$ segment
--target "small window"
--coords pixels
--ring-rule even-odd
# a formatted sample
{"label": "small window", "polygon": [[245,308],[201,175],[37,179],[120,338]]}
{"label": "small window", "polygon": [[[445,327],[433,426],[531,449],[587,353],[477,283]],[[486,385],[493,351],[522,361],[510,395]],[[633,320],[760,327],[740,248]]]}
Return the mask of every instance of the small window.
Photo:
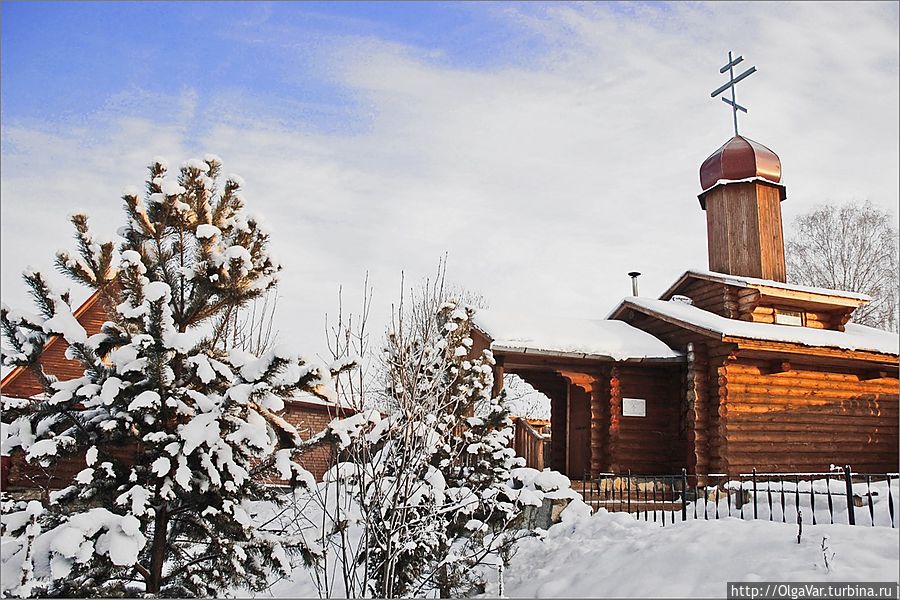
{"label": "small window", "polygon": [[775,323],[777,324],[795,326],[803,326],[803,313],[798,311],[775,309]]}
{"label": "small window", "polygon": [[622,416],[645,417],[646,415],[646,400],[637,398],[622,398]]}

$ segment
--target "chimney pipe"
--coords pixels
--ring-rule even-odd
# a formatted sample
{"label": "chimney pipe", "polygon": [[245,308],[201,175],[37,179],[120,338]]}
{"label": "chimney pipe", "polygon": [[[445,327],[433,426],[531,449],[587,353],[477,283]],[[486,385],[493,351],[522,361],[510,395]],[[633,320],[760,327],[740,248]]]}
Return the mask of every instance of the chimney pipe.
{"label": "chimney pipe", "polygon": [[638,296],[638,277],[642,274],[639,272],[633,271],[628,273],[629,277],[631,277],[632,283],[632,295],[636,297]]}

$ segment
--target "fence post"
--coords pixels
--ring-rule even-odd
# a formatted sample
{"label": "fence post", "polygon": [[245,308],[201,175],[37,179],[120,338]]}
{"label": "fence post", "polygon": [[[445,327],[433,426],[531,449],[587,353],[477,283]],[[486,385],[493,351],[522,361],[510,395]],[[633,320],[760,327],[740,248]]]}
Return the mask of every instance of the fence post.
{"label": "fence post", "polygon": [[757,498],[757,475],[755,466],[752,470],[752,477],[753,499],[753,512],[754,520],[758,519]]}
{"label": "fence post", "polygon": [[687,521],[687,484],[688,484],[686,468],[682,468],[682,521]]}
{"label": "fence post", "polygon": [[845,465],[843,468],[845,480],[847,504],[848,506],[848,521],[850,525],[855,525],[855,516],[853,500],[852,484],[851,469],[849,465]]}
{"label": "fence post", "polygon": [[630,515],[631,511],[631,496],[630,492],[631,492],[630,486],[631,480],[631,471],[629,468],[627,471],[626,485],[627,483],[627,511]]}

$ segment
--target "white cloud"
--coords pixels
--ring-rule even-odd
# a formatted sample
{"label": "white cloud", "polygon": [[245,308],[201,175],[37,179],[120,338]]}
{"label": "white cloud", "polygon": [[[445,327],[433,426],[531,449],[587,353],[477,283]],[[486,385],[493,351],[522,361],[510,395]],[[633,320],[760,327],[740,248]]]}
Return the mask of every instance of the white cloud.
{"label": "white cloud", "polygon": [[[120,188],[142,181],[147,161],[159,153],[177,161],[212,150],[247,180],[247,201],[272,224],[275,250],[285,267],[280,305],[281,329],[307,348],[321,348],[322,314],[335,309],[338,285],[357,292],[367,269],[376,287],[375,324],[384,320],[404,269],[409,281],[433,272],[439,255],[450,252],[450,277],[485,294],[493,307],[603,316],[630,287],[627,270],[643,271],[642,292],[657,294],[687,267],[706,265],[705,219],[696,199],[699,163],[731,135],[728,108],[707,95],[725,79],[717,73],[728,49],[740,51],[760,71],[738,88],[739,101],[751,108],[741,132],[773,148],[782,158],[788,191],[785,220],[821,201],[867,197],[895,210],[898,198],[898,12],[894,4],[676,4],[662,10],[626,5],[627,10],[645,12],[639,17],[613,13],[608,5],[548,5],[537,13],[503,8],[504,17],[543,37],[549,50],[532,63],[478,70],[449,66],[415,49],[376,39],[341,41],[328,49],[335,78],[356,96],[366,127],[347,133],[321,133],[311,126],[285,127],[268,118],[250,92],[230,90],[209,98],[188,89],[179,99],[152,99],[156,106],[177,107],[157,123],[134,117],[117,101],[81,125],[4,124],[2,190],[3,296],[9,302],[23,299],[15,273],[28,263],[41,268],[70,235],[64,217],[77,206],[90,211],[99,229],[112,232],[120,221]],[[217,123],[209,115],[210,106],[230,117]]]}

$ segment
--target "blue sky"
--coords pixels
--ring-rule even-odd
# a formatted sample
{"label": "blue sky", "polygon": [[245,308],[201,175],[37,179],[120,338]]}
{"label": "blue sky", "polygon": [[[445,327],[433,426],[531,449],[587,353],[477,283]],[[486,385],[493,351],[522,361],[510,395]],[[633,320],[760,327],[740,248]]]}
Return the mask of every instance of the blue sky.
{"label": "blue sky", "polygon": [[[291,98],[293,103],[271,102],[269,113],[274,117],[291,123],[299,120],[327,129],[345,129],[352,110],[341,112],[342,119],[331,118],[339,108],[353,108],[355,99],[329,75],[330,51],[341,39],[374,37],[416,47],[435,62],[475,69],[525,62],[539,50],[540,41],[499,16],[510,6],[481,4],[421,2],[259,3],[202,2],[68,3],[13,2],[3,3],[2,68],[7,84],[2,87],[3,118],[76,119],[105,107],[125,89],[172,96],[189,87],[201,97],[212,92],[232,89],[249,91],[259,100]],[[149,107],[119,99],[117,108],[149,112]],[[518,7],[533,12],[541,10],[541,5]],[[296,114],[297,103],[308,107],[302,114]]]}
{"label": "blue sky", "polygon": [[792,218],[822,202],[867,198],[896,213],[900,193],[897,134],[900,122],[900,32],[896,2],[708,3],[122,3],[1,3],[0,86],[0,251],[3,300],[14,306],[28,305],[17,274],[27,265],[52,273],[52,252],[70,243],[67,213],[87,211],[99,237],[112,237],[122,219],[119,195],[125,186],[141,186],[150,159],[160,154],[175,164],[212,151],[245,180],[248,206],[272,224],[272,244],[283,265],[281,329],[301,347],[321,347],[322,316],[334,310],[339,287],[353,306],[367,272],[375,288],[373,322],[386,320],[403,271],[410,282],[433,273],[439,257],[449,253],[449,278],[484,295],[494,309],[602,318],[630,288],[627,271],[643,271],[641,288],[648,296],[661,292],[687,268],[706,266],[705,217],[697,202],[699,164],[732,134],[729,108],[708,94],[725,80],[718,70],[732,49],[759,71],[740,85],[737,99],[751,111],[741,117],[741,132],[779,153],[789,194],[782,206],[788,233]]}

